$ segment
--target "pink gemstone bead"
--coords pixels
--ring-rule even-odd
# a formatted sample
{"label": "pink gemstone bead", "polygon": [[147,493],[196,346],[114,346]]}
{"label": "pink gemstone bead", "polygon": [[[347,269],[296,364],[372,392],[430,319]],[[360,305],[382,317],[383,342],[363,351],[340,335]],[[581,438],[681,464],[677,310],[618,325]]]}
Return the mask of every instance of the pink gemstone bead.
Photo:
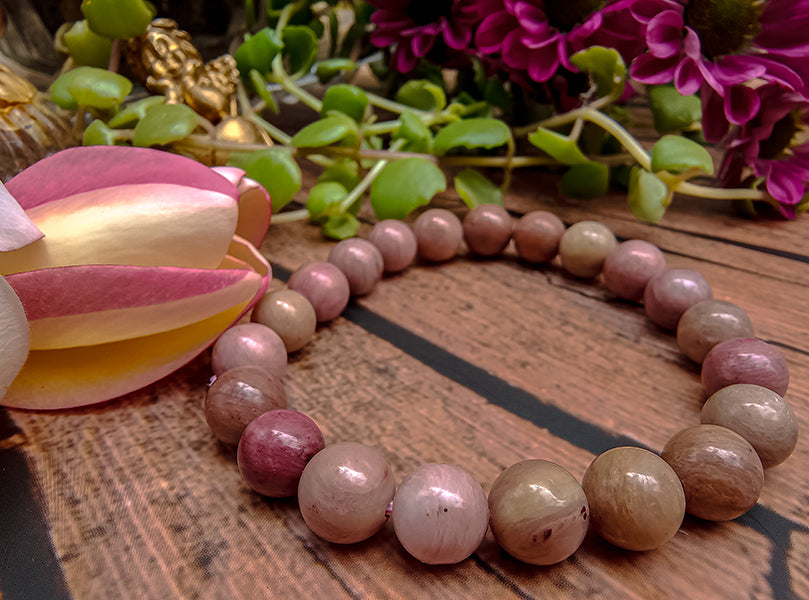
{"label": "pink gemstone bead", "polygon": [[378,450],[358,443],[343,442],[328,446],[314,457],[305,468],[298,487],[298,502],[301,513],[307,525],[314,533],[330,542],[346,544],[360,542],[374,535],[386,522],[388,506],[394,495],[395,481],[388,462]]}
{"label": "pink gemstone bead", "polygon": [[427,464],[416,470],[402,482],[394,497],[393,514],[393,523],[396,535],[400,542],[411,555],[427,564],[455,564],[467,558],[476,550],[487,530],[489,514],[486,495],[480,485],[469,472],[458,466],[442,464]]}
{"label": "pink gemstone bead", "polygon": [[353,238],[341,241],[333,247],[328,256],[328,262],[338,267],[345,274],[352,295],[364,295],[370,293],[381,279],[383,271],[383,259],[381,253],[371,242],[358,238]]}
{"label": "pink gemstone bead", "polygon": [[718,343],[732,339],[753,337],[754,331],[752,323],[744,310],[732,303],[721,300],[705,300],[695,304],[683,313],[677,325],[677,342],[680,349],[693,361],[701,364],[708,353]]}
{"label": "pink gemstone bead", "polygon": [[643,240],[629,240],[619,244],[607,257],[604,264],[602,273],[606,287],[620,298],[631,300],[640,300],[643,296],[646,285],[651,278],[661,272],[666,268],[665,258],[662,252],[655,246]]}
{"label": "pink gemstone bead", "polygon": [[233,368],[251,365],[261,367],[269,373],[282,377],[286,373],[287,357],[286,349],[280,336],[269,328],[259,323],[246,323],[233,326],[224,332],[214,344],[211,361],[214,374],[218,376]]}
{"label": "pink gemstone bead", "polygon": [[307,298],[314,308],[318,323],[329,321],[340,315],[347,305],[350,297],[350,287],[347,279],[341,270],[333,264],[326,262],[314,262],[299,268],[292,274],[288,282],[288,288],[300,293]]}
{"label": "pink gemstone bead", "polygon": [[241,474],[250,487],[260,494],[270,497],[278,498],[291,496],[295,494],[302,473],[308,461],[317,453],[324,448],[325,442],[322,433],[313,420],[298,411],[283,409],[266,412],[251,422],[245,430],[238,445],[237,460]]}
{"label": "pink gemstone bead", "polygon": [[413,230],[416,236],[418,244],[418,253],[423,259],[434,262],[442,262],[452,259],[457,253],[463,238],[463,229],[460,219],[453,213],[445,209],[429,209],[418,217],[413,225]]}
{"label": "pink gemstone bead", "polygon": [[216,437],[226,444],[236,445],[247,425],[258,416],[270,410],[286,408],[287,404],[286,392],[282,380],[259,367],[250,366],[232,368],[219,376],[209,388],[206,397],[204,408],[207,423]]}
{"label": "pink gemstone bead", "polygon": [[397,220],[388,219],[377,223],[369,235],[369,241],[376,246],[382,256],[384,264],[384,271],[388,273],[397,273],[402,271],[412,264],[417,252],[417,239],[409,225]]}
{"label": "pink gemstone bead", "polygon": [[657,274],[648,281],[644,293],[644,304],[646,313],[650,320],[661,327],[672,330],[676,328],[680,318],[687,309],[698,302],[713,298],[712,290],[706,279],[698,272],[688,269],[668,269]]}
{"label": "pink gemstone bead", "polygon": [[565,225],[556,215],[545,211],[533,211],[526,214],[516,222],[512,235],[518,255],[524,260],[531,263],[548,263],[557,255],[560,240],[565,230]]}
{"label": "pink gemstone bead", "polygon": [[789,383],[789,373],[785,359],[778,349],[764,341],[756,338],[739,338],[719,343],[707,354],[702,366],[701,378],[702,384],[707,394],[711,395],[723,387],[738,383],[748,383],[762,386],[772,390],[781,396],[785,396]]}
{"label": "pink gemstone bead", "polygon": [[502,206],[491,204],[485,204],[476,207],[467,213],[463,221],[463,236],[471,252],[477,255],[487,257],[494,256],[501,253],[506,247],[510,241],[513,228],[513,218]]}

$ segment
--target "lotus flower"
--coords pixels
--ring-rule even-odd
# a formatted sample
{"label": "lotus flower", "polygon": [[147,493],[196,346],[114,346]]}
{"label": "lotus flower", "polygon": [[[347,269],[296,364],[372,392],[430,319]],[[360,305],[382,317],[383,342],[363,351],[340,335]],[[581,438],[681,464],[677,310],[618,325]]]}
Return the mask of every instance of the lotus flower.
{"label": "lotus flower", "polygon": [[[0,252],[0,272],[18,295],[29,320],[31,350],[26,363],[0,402],[6,406],[34,409],[57,409],[102,402],[148,385],[179,368],[207,348],[221,332],[243,315],[267,289],[272,270],[256,248],[266,233],[270,217],[270,200],[261,186],[243,178],[244,172],[225,168],[221,174],[190,159],[155,150],[123,147],[82,147],[62,151],[31,166],[8,182],[7,187],[35,227],[25,228],[25,247]],[[9,224],[6,210],[0,217],[0,237],[14,226]]]}

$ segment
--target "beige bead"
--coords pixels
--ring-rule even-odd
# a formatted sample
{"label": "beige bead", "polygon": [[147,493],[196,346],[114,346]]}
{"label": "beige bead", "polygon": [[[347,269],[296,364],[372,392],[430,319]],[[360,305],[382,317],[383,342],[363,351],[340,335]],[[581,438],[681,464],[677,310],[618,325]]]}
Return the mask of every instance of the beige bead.
{"label": "beige bead", "polygon": [[590,505],[592,529],[608,541],[622,548],[639,551],[650,550],[661,546],[672,538],[679,529],[683,518],[686,504],[683,488],[674,470],[659,456],[642,448],[632,447],[618,447],[604,452],[593,461],[584,474],[582,485]]}
{"label": "beige bead", "polygon": [[796,418],[791,408],[781,396],[768,388],[751,384],[734,384],[721,389],[715,393],[706,401],[701,414],[701,423],[719,425],[735,431],[750,443],[758,454],[765,469],[782,463],[792,453],[797,443],[798,435],[798,426]]}
{"label": "beige bead", "polygon": [[687,513],[699,518],[715,521],[732,520],[743,514],[755,505],[762,490],[764,477],[762,464],[755,450],[743,437],[731,430],[717,425],[703,424],[683,430],[673,436],[666,445],[661,456],[674,469],[681,481],[685,492]]}
{"label": "beige bead", "polygon": [[693,305],[684,312],[677,325],[677,343],[682,352],[695,362],[701,364],[708,353],[714,346],[721,342],[737,338],[750,338],[755,336],[752,323],[744,310],[730,302],[712,299],[702,301]]}
{"label": "beige bead", "polygon": [[600,223],[592,221],[581,221],[568,228],[562,235],[559,246],[559,254],[563,267],[574,276],[586,278],[594,277],[601,272],[604,262],[616,245],[616,238],[609,228]]}
{"label": "beige bead", "polygon": [[499,545],[517,559],[530,564],[551,565],[566,559],[578,549],[587,533],[589,513],[587,499],[579,482],[561,466],[548,461],[536,459],[522,461],[506,469],[495,481],[488,496],[491,529]]}
{"label": "beige bead", "polygon": [[281,338],[288,352],[293,352],[304,346],[312,337],[316,331],[317,321],[314,309],[306,297],[295,291],[287,289],[282,289],[265,294],[257,303],[252,314],[252,321],[263,324],[277,333]]}

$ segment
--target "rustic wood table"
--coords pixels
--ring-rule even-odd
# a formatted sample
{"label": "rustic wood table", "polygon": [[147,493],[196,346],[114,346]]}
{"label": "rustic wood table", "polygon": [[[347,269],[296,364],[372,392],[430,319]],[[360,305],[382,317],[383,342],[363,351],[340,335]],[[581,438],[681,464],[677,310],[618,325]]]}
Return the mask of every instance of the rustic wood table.
{"label": "rustic wood table", "polygon": [[[619,550],[590,533],[574,557],[550,568],[522,564],[500,551],[489,532],[475,555],[455,566],[428,567],[411,558],[397,542],[390,523],[367,542],[343,547],[325,542],[307,530],[294,500],[266,500],[253,493],[239,477],[234,450],[217,443],[205,424],[202,407],[210,372],[209,351],[167,379],[105,404],[55,413],[0,410],[0,596],[4,599],[231,598],[605,598],[628,599],[671,598],[809,598],[809,365],[809,221],[747,220],[725,205],[706,206],[679,200],[658,227],[635,221],[620,197],[577,203],[552,198],[553,184],[529,172],[519,175],[505,205],[516,215],[543,207],[554,211],[568,223],[594,218],[611,227],[620,238],[643,238],[664,249],[669,266],[697,269],[707,277],[717,298],[731,300],[749,312],[758,336],[776,345],[787,358],[792,379],[787,397],[797,413],[803,435],[792,458],[768,472],[759,504],[735,522],[711,523],[687,517],[675,538],[659,550],[643,553]],[[381,449],[399,481],[424,462],[446,462],[465,466],[487,490],[503,468],[528,457],[557,461],[579,479],[596,454],[616,445],[638,444],[659,452],[674,433],[698,422],[703,397],[698,368],[679,352],[673,335],[648,322],[639,304],[613,299],[601,282],[570,277],[559,265],[533,266],[520,262],[511,247],[500,260],[479,260],[464,254],[441,266],[417,263],[400,275],[386,278],[371,295],[353,301],[341,317],[319,329],[310,344],[290,357],[287,383],[290,406],[306,412],[320,424],[328,442],[358,441]],[[331,246],[315,227],[304,224],[273,225],[263,247],[280,279],[305,262],[325,259]]]}

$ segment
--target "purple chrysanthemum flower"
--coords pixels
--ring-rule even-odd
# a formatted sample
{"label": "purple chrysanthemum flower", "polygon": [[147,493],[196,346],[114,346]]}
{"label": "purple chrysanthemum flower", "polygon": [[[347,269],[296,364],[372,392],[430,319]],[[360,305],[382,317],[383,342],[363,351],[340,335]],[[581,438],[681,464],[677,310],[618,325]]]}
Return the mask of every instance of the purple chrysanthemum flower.
{"label": "purple chrysanthemum flower", "polygon": [[460,56],[471,44],[474,30],[497,0],[368,0],[375,9],[371,19],[375,27],[370,36],[371,42],[378,47],[391,48],[394,68],[403,73],[413,70],[420,58],[424,58],[438,47],[443,51],[456,52]]}
{"label": "purple chrysanthemum flower", "polygon": [[487,15],[476,32],[475,41],[480,52],[487,54],[499,54],[506,65],[514,70],[525,70],[534,82],[545,82],[551,79],[561,66],[572,71],[576,70],[568,58],[577,51],[593,45],[612,47],[619,51],[627,61],[635,57],[643,48],[642,27],[632,16],[629,9],[636,0],[620,0],[606,4],[601,0],[502,0],[500,7]]}
{"label": "purple chrysanthemum flower", "polygon": [[723,164],[721,175],[724,186],[740,186],[749,175],[764,179],[767,192],[776,201],[783,215],[793,219],[796,215],[796,206],[809,194],[809,139],[806,134],[809,123],[809,103],[804,97],[777,84],[768,84],[755,89],[761,107],[758,113],[745,124],[734,129],[726,141],[727,152]]}
{"label": "purple chrysanthemum flower", "polygon": [[760,97],[749,83],[755,80],[776,83],[790,90],[803,94],[807,92],[806,84],[809,68],[805,58],[809,53],[809,0],[639,0],[632,9],[634,17],[647,28],[645,36],[649,51],[632,61],[630,73],[635,80],[649,84],[664,84],[672,81],[681,94],[690,95],[702,90],[705,136],[710,141],[718,141],[726,132],[728,123],[742,125],[758,114]]}

